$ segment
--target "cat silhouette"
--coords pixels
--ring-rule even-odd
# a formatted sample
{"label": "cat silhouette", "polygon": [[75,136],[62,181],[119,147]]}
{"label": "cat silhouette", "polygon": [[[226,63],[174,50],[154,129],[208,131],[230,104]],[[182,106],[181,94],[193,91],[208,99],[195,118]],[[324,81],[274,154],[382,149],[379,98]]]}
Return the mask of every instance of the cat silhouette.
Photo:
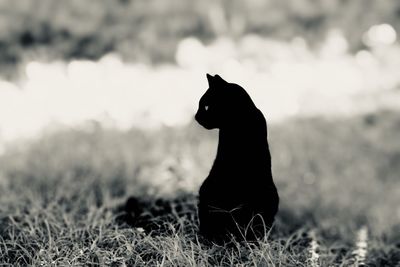
{"label": "cat silhouette", "polygon": [[200,225],[200,233],[208,239],[218,243],[228,241],[232,238],[242,240],[253,240],[263,237],[265,233],[271,226],[278,210],[279,196],[273,180],[271,168],[271,157],[267,137],[267,126],[265,118],[244,89],[239,85],[227,82],[218,75],[212,76],[207,74],[209,88],[200,99],[198,110],[195,116],[195,120],[206,129],[219,129],[219,140],[217,154],[209,174],[200,187],[198,209]]}

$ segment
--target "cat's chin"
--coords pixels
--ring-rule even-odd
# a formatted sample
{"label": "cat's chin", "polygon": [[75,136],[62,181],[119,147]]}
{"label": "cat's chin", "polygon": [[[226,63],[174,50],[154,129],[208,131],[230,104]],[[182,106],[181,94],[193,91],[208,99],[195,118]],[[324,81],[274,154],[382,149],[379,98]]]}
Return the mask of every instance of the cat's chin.
{"label": "cat's chin", "polygon": [[202,126],[206,129],[209,130],[217,128],[218,127],[216,127],[210,123],[203,120],[203,117],[198,114],[195,115],[195,120]]}
{"label": "cat's chin", "polygon": [[203,127],[208,130],[216,129],[218,127],[213,126],[213,125],[202,122],[197,120],[198,123]]}
{"label": "cat's chin", "polygon": [[214,129],[219,128],[209,123],[207,123],[198,119],[199,118],[195,118],[196,121],[203,127],[208,130]]}
{"label": "cat's chin", "polygon": [[209,125],[202,125],[205,129],[210,130],[215,129],[218,127],[214,127]]}

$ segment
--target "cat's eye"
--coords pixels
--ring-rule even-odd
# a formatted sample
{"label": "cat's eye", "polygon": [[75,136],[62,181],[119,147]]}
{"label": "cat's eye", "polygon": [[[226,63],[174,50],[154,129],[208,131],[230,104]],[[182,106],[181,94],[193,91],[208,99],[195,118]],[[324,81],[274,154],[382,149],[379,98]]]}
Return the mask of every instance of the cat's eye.
{"label": "cat's eye", "polygon": [[209,107],[208,105],[205,105],[204,108],[206,111],[210,108]]}

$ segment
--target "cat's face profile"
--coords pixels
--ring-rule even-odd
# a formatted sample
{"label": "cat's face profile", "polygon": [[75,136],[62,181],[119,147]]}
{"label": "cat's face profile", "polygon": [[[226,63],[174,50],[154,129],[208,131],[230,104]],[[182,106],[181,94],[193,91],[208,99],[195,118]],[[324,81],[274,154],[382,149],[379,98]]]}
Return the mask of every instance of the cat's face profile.
{"label": "cat's face profile", "polygon": [[201,98],[199,102],[198,110],[195,116],[196,121],[201,125],[207,129],[219,128],[221,123],[221,118],[223,106],[221,102],[222,94],[221,96],[222,87],[226,86],[229,84],[218,75],[214,76],[207,74],[208,84],[209,82],[209,87],[205,94]]}
{"label": "cat's face profile", "polygon": [[228,126],[240,126],[242,120],[246,118],[246,113],[255,107],[250,97],[244,89],[237,84],[229,83],[224,80],[218,75],[212,76],[207,73],[208,84],[209,82],[209,88],[201,98],[199,102],[199,106],[195,118],[198,123],[207,129],[213,129]]}

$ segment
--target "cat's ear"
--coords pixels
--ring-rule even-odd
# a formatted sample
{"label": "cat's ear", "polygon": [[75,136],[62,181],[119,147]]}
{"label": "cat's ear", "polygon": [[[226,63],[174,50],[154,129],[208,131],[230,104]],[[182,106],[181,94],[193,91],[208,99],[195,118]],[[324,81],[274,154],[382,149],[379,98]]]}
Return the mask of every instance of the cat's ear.
{"label": "cat's ear", "polygon": [[228,83],[218,75],[215,75],[213,81],[216,85],[224,85]]}
{"label": "cat's ear", "polygon": [[219,87],[225,85],[227,82],[220,77],[219,75],[211,76],[211,75],[207,73],[207,78],[209,85],[210,89],[212,87]]}
{"label": "cat's ear", "polygon": [[213,81],[214,77],[207,73],[208,74],[206,74],[209,86],[210,88],[213,83]]}

